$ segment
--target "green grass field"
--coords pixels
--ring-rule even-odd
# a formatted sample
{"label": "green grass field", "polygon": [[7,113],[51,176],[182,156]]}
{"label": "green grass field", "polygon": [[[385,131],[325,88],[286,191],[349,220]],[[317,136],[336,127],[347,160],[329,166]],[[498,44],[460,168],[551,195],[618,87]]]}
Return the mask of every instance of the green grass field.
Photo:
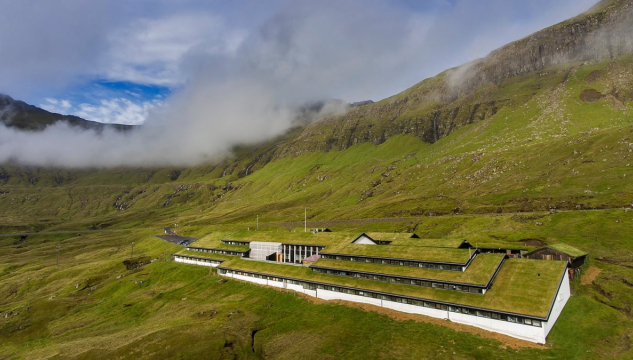
{"label": "green grass field", "polygon": [[[170,254],[182,248],[153,237],[162,229],[119,232],[29,236],[23,241],[18,237],[1,237],[0,274],[0,358],[114,358],[118,357],[243,358],[365,358],[378,356],[384,358],[422,357],[427,358],[601,358],[605,356],[623,358],[632,356],[630,342],[632,334],[633,273],[631,269],[632,225],[621,222],[623,211],[579,211],[544,215],[539,218],[545,225],[535,227],[510,215],[460,217],[460,225],[448,236],[464,236],[465,229],[501,242],[513,242],[522,237],[537,238],[546,242],[563,241],[591,253],[591,266],[603,270],[592,282],[582,286],[579,280],[573,283],[573,296],[551,333],[546,348],[512,348],[501,342],[444,326],[415,321],[400,321],[381,313],[330,303],[317,304],[293,294],[232,280],[222,284],[212,269],[170,262]],[[157,259],[152,263],[130,272],[122,262],[130,258],[133,240],[135,258]],[[409,224],[382,224],[391,230],[404,230]],[[59,267],[55,266],[57,245],[61,245]],[[334,230],[353,231],[352,225]],[[208,227],[194,231],[212,231],[218,228]]]}
{"label": "green grass field", "polygon": [[[445,88],[446,72],[382,101],[352,110],[341,118],[330,118],[290,131],[264,144],[236,146],[234,159],[186,168],[53,169],[0,164],[0,233],[76,230],[125,229],[114,231],[0,237],[0,358],[14,359],[211,358],[296,358],[565,359],[633,358],[633,111],[633,56],[623,56],[603,61],[558,65],[484,86],[443,105],[431,95]],[[336,245],[363,232],[419,234],[422,240],[397,238],[388,248],[406,258],[406,246],[416,243],[456,248],[465,239],[474,246],[532,250],[543,245],[572,246],[590,255],[583,275],[572,283],[573,295],[542,348],[412,316],[389,314],[377,309],[314,301],[289,293],[231,280],[223,284],[213,270],[171,262],[171,254],[183,249],[156,238],[169,225],[181,235],[202,238],[192,245],[245,250],[245,246],[223,245],[221,239],[291,242]],[[430,144],[415,136],[410,122],[440,110],[450,114],[455,108],[455,118],[438,126],[441,136]],[[510,301],[491,305],[510,309],[518,303],[529,311],[539,313],[547,301],[529,289],[495,289]],[[269,266],[215,254],[182,252],[193,256],[217,258],[235,266]],[[367,139],[346,139],[350,120],[367,134]],[[304,233],[304,210],[310,228],[332,228],[333,233]],[[435,258],[453,254],[460,260],[469,251],[443,248]],[[128,270],[123,262],[132,258],[136,261],[156,260],[137,269]],[[468,296],[478,302],[477,294],[450,294],[446,297]],[[299,267],[296,275],[316,276]],[[553,264],[547,276],[560,275]],[[521,267],[523,263],[509,262],[508,267]],[[526,287],[536,281],[526,277]]]}

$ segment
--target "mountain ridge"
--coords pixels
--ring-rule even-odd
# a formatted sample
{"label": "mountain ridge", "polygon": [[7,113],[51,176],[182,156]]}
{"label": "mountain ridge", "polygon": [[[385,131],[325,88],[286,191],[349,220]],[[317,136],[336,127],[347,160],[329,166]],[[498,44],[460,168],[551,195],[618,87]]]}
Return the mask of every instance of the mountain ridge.
{"label": "mountain ridge", "polygon": [[54,125],[58,122],[64,122],[71,126],[87,130],[92,130],[101,131],[107,128],[111,128],[121,131],[128,131],[137,127],[133,125],[115,124],[107,124],[84,119],[73,115],[65,115],[54,113],[12,98],[11,96],[4,94],[0,94],[0,122],[8,127],[26,131],[42,131],[48,126]]}

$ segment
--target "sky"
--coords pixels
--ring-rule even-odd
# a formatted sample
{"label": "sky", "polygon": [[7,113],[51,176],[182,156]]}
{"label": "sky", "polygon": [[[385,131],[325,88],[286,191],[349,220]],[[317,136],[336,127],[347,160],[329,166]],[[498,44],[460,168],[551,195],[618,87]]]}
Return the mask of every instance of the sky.
{"label": "sky", "polygon": [[[496,48],[581,13],[595,4],[597,0],[427,0],[322,0],[318,1],[258,0],[0,0],[0,92],[56,113],[77,115],[86,119],[106,123],[145,124],[155,137],[159,127],[163,134],[184,136],[195,143],[179,157],[155,151],[167,158],[166,163],[178,163],[183,157],[207,160],[235,142],[258,141],[281,132],[290,125],[294,107],[331,98],[345,101],[380,100],[447,69],[484,56]],[[86,154],[114,151],[129,164],[161,163],[138,154],[143,150],[130,148],[127,154],[114,148],[127,141],[119,140],[94,146]],[[0,161],[18,156],[15,150],[2,143],[2,131],[8,137],[8,130],[0,128]],[[91,160],[73,161],[74,166],[90,166]],[[114,164],[122,162],[108,159],[94,164]],[[38,163],[38,153],[33,153],[28,161]],[[63,136],[65,129],[53,129],[56,136]],[[71,143],[82,143],[70,134]],[[27,137],[23,141],[46,141]],[[83,151],[77,147],[67,151]]]}

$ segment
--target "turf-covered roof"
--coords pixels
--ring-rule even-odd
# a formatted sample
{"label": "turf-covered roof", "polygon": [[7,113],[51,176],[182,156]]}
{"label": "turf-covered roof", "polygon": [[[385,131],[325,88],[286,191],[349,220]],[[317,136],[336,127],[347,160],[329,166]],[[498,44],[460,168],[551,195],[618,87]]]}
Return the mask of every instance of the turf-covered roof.
{"label": "turf-covered roof", "polygon": [[325,246],[337,244],[346,242],[350,242],[358,236],[358,233],[326,232],[321,232],[314,234],[310,232],[268,231],[238,231],[236,232],[214,232],[204,236],[195,243],[197,247],[208,247],[215,246],[223,240],[250,241],[275,242],[290,244],[320,245]]}
{"label": "turf-covered roof", "polygon": [[551,248],[573,257],[579,257],[587,255],[588,253],[584,251],[564,243],[558,243],[556,244],[549,245],[547,246]]}
{"label": "turf-covered roof", "polygon": [[356,271],[417,278],[422,279],[463,283],[477,285],[486,285],[494,273],[504,256],[503,254],[479,254],[471,263],[465,272],[455,271],[438,270],[415,267],[377,264],[362,262],[343,261],[320,259],[312,265],[318,267],[343,270]]}
{"label": "turf-covered roof", "polygon": [[235,258],[221,264],[221,268],[254,272],[276,276],[292,278],[394,294],[460,305],[477,307],[481,308],[542,318],[546,318],[566,268],[567,263],[562,261],[547,261],[524,259],[509,259],[505,261],[495,279],[491,288],[484,294],[477,294],[408,285],[334,275],[315,273],[307,267],[245,260],[239,258]]}
{"label": "turf-covered roof", "polygon": [[436,247],[459,248],[465,240],[462,239],[433,239],[411,238],[406,239],[401,239],[395,240],[389,245],[408,246]]}
{"label": "turf-covered roof", "polygon": [[412,233],[398,233],[378,232],[367,232],[369,233],[364,233],[372,239],[377,240],[388,241],[392,241],[400,239],[410,239],[414,236],[416,236]]}
{"label": "turf-covered roof", "polygon": [[470,253],[468,249],[439,248],[433,247],[415,247],[391,245],[370,245],[360,244],[343,243],[326,247],[321,253],[324,254],[339,254],[365,256],[396,259],[404,259],[439,262],[466,264],[470,258]]}
{"label": "turf-covered roof", "polygon": [[227,250],[243,252],[249,250],[249,246],[245,245],[231,245],[223,243],[221,240],[209,239],[202,239],[189,246],[191,247],[202,248]]}

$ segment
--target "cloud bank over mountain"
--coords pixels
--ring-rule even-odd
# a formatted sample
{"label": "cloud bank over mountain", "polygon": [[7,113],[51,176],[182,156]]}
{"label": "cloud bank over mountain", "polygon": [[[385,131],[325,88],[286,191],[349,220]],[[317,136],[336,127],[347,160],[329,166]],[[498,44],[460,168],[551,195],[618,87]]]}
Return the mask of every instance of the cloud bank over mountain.
{"label": "cloud bank over mountain", "polygon": [[48,89],[56,89],[93,78],[170,87],[174,91],[168,99],[134,102],[133,98],[104,99],[96,105],[73,103],[64,98],[49,98],[42,103],[50,110],[61,112],[67,109],[90,120],[102,117],[128,123],[144,121],[142,128],[128,133],[81,131],[59,124],[38,133],[27,133],[0,127],[0,162],[12,161],[32,165],[75,167],[189,165],[222,158],[234,144],[261,141],[281,133],[292,125],[296,108],[307,103],[336,98],[352,101],[380,98],[392,94],[444,69],[484,55],[496,47],[585,10],[595,1],[561,1],[554,4],[540,0],[528,4],[518,1],[494,1],[478,4],[469,1],[437,2],[418,10],[418,3],[350,0],[310,2],[276,1],[264,5],[248,2],[236,2],[229,9],[225,2],[182,1],[176,9],[174,2],[155,2],[152,12],[145,12],[142,1],[132,5],[102,1],[89,2],[67,0],[55,6],[50,2],[33,0],[8,4],[9,11],[0,16],[0,31],[13,36],[0,37],[0,76],[3,80],[0,90],[16,97],[28,97]]}

